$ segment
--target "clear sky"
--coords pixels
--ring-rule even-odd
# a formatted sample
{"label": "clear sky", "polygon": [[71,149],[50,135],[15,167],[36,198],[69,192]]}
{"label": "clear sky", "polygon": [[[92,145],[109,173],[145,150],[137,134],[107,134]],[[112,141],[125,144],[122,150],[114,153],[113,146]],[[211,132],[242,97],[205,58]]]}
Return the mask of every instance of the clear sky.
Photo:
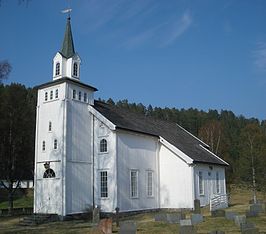
{"label": "clear sky", "polygon": [[[141,103],[148,105],[164,107],[189,108],[226,110],[230,110],[237,114],[266,120],[266,0],[74,0],[70,2],[72,10],[71,20],[75,49],[82,59],[81,76],[81,81],[100,89],[95,96],[105,99],[111,98],[115,100],[127,99],[131,102]],[[61,49],[67,16],[60,11],[68,7],[68,0],[31,0],[27,3],[22,3],[18,0],[1,0],[0,13],[0,60],[6,59],[14,66],[7,83],[16,82],[23,83],[29,88],[52,80],[52,60],[56,52]]]}

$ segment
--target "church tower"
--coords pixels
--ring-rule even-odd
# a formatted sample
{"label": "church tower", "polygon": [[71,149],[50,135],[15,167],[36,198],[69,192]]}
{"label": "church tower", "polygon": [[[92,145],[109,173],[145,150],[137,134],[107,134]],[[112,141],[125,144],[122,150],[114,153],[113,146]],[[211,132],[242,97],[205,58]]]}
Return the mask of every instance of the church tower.
{"label": "church tower", "polygon": [[97,89],[80,81],[80,68],[81,60],[79,56],[75,51],[71,27],[70,17],[67,18],[65,33],[61,50],[57,52],[53,60],[53,80],[38,86],[38,95],[36,111],[36,136],[35,145],[34,208],[34,213],[44,213],[57,214],[63,217],[69,214],[84,212],[84,207],[92,206],[92,157],[93,151],[92,140],[92,118],[88,111],[88,106],[94,105],[94,93]]}
{"label": "church tower", "polygon": [[80,68],[81,60],[79,56],[75,51],[74,46],[72,34],[70,21],[70,17],[68,17],[67,20],[66,28],[63,42],[61,51],[57,52],[53,60],[53,80],[56,80],[64,77],[68,77],[75,80],[79,80],[80,78]]}

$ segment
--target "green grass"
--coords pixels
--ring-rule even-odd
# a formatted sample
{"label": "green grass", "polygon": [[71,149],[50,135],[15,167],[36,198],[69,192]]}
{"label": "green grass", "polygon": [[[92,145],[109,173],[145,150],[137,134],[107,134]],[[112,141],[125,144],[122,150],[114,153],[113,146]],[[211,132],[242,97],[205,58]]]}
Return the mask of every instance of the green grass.
{"label": "green grass", "polygon": [[[26,195],[20,195],[20,196],[15,198],[14,201],[13,206],[14,204],[14,208],[32,207],[33,207],[33,192],[32,190],[28,190],[25,194]],[[8,207],[8,202],[6,197],[6,201],[4,201],[0,202],[0,209],[7,209]],[[7,198],[7,195],[6,196]]]}
{"label": "green grass", "polygon": [[[30,227],[23,227],[18,225],[20,217],[0,217],[0,233],[36,233],[40,234],[45,233],[91,233],[95,234],[100,233],[88,220],[57,222]],[[149,213],[145,214],[141,214],[132,216],[124,219],[127,220],[135,220],[137,223],[137,233],[160,233],[167,234],[179,232],[179,225],[175,224],[169,224],[162,222],[155,222],[154,217],[155,213]],[[201,234],[205,234],[212,230],[220,230],[230,234],[240,234],[240,229],[235,225],[233,221],[227,220],[223,217],[211,217],[208,207],[201,209],[204,216],[204,222],[196,225],[197,233]],[[241,214],[245,214],[245,211],[249,209],[248,201],[251,199],[251,192],[245,189],[237,189],[239,188],[233,190],[231,198],[231,206],[226,209]],[[264,213],[258,217],[248,218],[248,222],[254,223],[259,228],[260,232],[266,232],[266,214]],[[27,206],[32,205],[32,196],[27,196],[24,202],[22,198],[16,200],[18,206]],[[119,229],[116,226],[114,221],[113,228],[113,233],[118,233]],[[188,219],[191,214],[187,210],[186,216]],[[262,198],[259,193],[259,199],[263,199]]]}

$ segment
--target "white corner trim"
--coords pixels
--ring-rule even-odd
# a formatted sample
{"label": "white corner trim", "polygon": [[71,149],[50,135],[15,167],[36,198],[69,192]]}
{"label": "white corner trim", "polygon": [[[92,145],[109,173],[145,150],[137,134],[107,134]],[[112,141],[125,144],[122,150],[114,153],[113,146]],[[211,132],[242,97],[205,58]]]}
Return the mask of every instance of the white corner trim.
{"label": "white corner trim", "polygon": [[162,137],[160,135],[159,140],[166,148],[167,148],[175,154],[185,162],[188,164],[193,164],[193,160],[183,152],[174,146]]}
{"label": "white corner trim", "polygon": [[194,135],[178,124],[176,123],[178,127],[179,127],[194,138],[199,141],[204,145],[206,145],[208,147],[210,146],[204,142]]}
{"label": "white corner trim", "polygon": [[88,109],[90,113],[91,113],[98,119],[105,124],[109,128],[114,131],[115,129],[116,131],[116,125],[114,124],[109,120],[105,117],[99,112],[90,105],[88,105]]}
{"label": "white corner trim", "polygon": [[227,165],[229,166],[229,164],[225,161],[209,150],[205,147],[200,144],[199,145],[200,147],[205,150],[209,153],[213,155],[213,156],[217,158],[223,162]]}

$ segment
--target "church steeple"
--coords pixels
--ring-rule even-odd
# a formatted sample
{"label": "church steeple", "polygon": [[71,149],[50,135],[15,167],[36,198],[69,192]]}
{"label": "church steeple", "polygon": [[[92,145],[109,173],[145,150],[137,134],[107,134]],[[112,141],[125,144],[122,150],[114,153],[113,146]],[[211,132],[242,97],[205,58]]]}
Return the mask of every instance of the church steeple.
{"label": "church steeple", "polygon": [[66,27],[65,31],[64,38],[61,50],[56,54],[53,60],[53,80],[55,80],[66,77],[72,79],[79,80],[80,76],[80,68],[81,60],[78,54],[75,52],[73,39],[70,20],[70,15],[67,19]]}
{"label": "church steeple", "polygon": [[65,32],[64,39],[62,46],[61,53],[65,58],[69,58],[73,56],[75,53],[73,40],[71,28],[70,17],[68,17],[67,20],[66,28]]}

